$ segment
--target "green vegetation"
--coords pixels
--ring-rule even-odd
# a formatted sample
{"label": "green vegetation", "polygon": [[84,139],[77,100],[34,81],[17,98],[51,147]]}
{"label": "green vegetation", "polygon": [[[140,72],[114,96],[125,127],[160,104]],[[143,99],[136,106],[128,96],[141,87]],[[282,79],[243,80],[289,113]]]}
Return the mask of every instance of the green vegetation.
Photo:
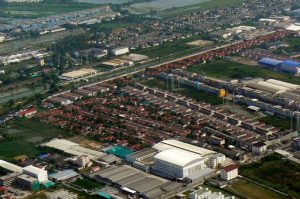
{"label": "green vegetation", "polygon": [[199,35],[192,37],[189,38],[176,40],[171,42],[167,42],[158,46],[150,47],[151,48],[139,49],[135,50],[135,53],[144,54],[148,56],[153,58],[160,57],[160,58],[165,57],[172,55],[181,56],[191,54],[191,53],[199,51],[199,50],[204,47],[200,47],[189,45],[186,43],[201,39],[205,40],[209,37],[208,36],[204,34],[205,35]]}
{"label": "green vegetation", "polygon": [[9,17],[30,17],[34,18],[39,17],[50,15],[60,14],[75,11],[80,11],[86,9],[97,7],[99,7],[100,6],[95,4],[79,3],[75,2],[71,0],[44,0],[43,2],[35,3],[7,3],[3,5],[0,6],[0,16]]}
{"label": "green vegetation", "polygon": [[241,166],[239,170],[240,174],[272,188],[273,188],[288,194],[290,197],[300,198],[300,165],[297,164],[285,159],[280,155],[276,154],[272,154],[264,158],[258,162],[252,163],[248,165]]}
{"label": "green vegetation", "polygon": [[290,38],[288,38],[284,41],[288,43],[289,47],[288,46],[285,50],[292,53],[299,52],[300,52],[300,38],[294,37]]}
{"label": "green vegetation", "polygon": [[243,198],[254,199],[281,199],[288,198],[284,196],[268,189],[258,185],[246,180],[242,179],[239,180],[231,184],[227,187],[225,189]]}
{"label": "green vegetation", "polygon": [[160,16],[165,17],[169,17],[187,14],[194,12],[199,11],[200,8],[202,10],[216,8],[221,8],[227,6],[229,6],[244,2],[246,0],[225,0],[227,1],[221,0],[212,0],[210,1],[199,3],[177,8],[174,8],[162,11],[158,13]]}
{"label": "green vegetation", "polygon": [[205,64],[191,66],[187,68],[188,71],[193,73],[197,73],[208,76],[222,79],[226,80],[235,79],[239,79],[247,77],[256,77],[267,78],[265,79],[271,78],[283,81],[300,85],[300,79],[296,77],[289,75],[290,74],[281,73],[257,66],[252,66],[240,64],[227,60],[221,59],[223,60],[218,60]]}
{"label": "green vegetation", "polygon": [[[283,118],[279,118],[275,116],[265,116],[267,117],[260,118],[259,121],[262,122],[266,123],[266,124],[274,126],[281,129],[282,130],[287,130],[291,128],[291,121],[289,119]],[[295,120],[294,122],[293,120],[293,124],[296,124]],[[295,128],[295,125],[294,126]]]}
{"label": "green vegetation", "polygon": [[71,184],[73,184],[78,186],[84,189],[91,190],[96,189],[100,189],[100,188],[104,187],[104,185],[97,182],[86,179],[78,179]]}
{"label": "green vegetation", "polygon": [[10,161],[14,161],[14,157],[21,155],[26,155],[29,157],[35,157],[44,151],[38,147],[38,143],[39,144],[48,140],[52,138],[62,136],[64,137],[72,135],[72,133],[65,131],[43,123],[34,119],[26,119],[20,118],[10,122],[4,127],[0,127],[0,135],[4,136],[4,140],[0,142],[0,159],[5,159]]}
{"label": "green vegetation", "polygon": [[[218,105],[223,103],[222,99],[219,96],[210,94],[211,93],[207,93],[191,88],[180,88],[178,89],[173,89],[172,92],[180,94],[196,100],[198,101],[205,102],[209,103],[213,105]],[[154,88],[158,88],[162,90],[170,90],[170,87],[168,87],[166,82],[162,80],[158,79],[153,79],[143,82],[144,85]]]}

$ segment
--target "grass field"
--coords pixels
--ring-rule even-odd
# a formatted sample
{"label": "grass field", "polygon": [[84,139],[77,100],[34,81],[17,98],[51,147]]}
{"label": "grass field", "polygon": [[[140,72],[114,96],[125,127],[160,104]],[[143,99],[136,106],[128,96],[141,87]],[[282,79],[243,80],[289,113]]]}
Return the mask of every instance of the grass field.
{"label": "grass field", "polygon": [[0,142],[0,159],[13,160],[14,157],[25,154],[29,157],[34,157],[42,153],[41,149],[38,148],[38,144],[55,137],[67,137],[72,135],[72,133],[53,127],[43,123],[36,120],[22,119],[18,119],[8,123],[5,127],[0,127],[0,135],[5,135],[6,139]]}
{"label": "grass field", "polygon": [[[288,119],[284,118],[280,118],[273,116],[265,116],[267,117],[260,118],[259,121],[266,123],[266,124],[274,126],[281,129],[282,130],[286,130],[291,128],[291,121]],[[293,121],[294,126],[295,128],[296,121]]]}
{"label": "grass field", "polygon": [[[222,99],[215,95],[214,95],[196,90],[197,89],[187,88],[178,88],[180,89],[175,89],[171,91],[188,97],[198,101],[205,102],[209,103],[213,105],[218,105],[223,103]],[[169,90],[171,89],[167,87],[167,83],[165,81],[158,79],[153,79],[143,82],[144,85],[154,88],[158,88],[162,90]]]}
{"label": "grass field", "polygon": [[0,16],[9,17],[30,17],[32,18],[45,16],[59,14],[87,9],[99,6],[99,5],[83,3],[78,3],[71,0],[44,0],[43,2],[35,3],[11,3],[0,6]]}
{"label": "grass field", "polygon": [[258,182],[278,190],[285,193],[289,194],[290,197],[300,198],[300,165],[284,159],[282,159],[282,156],[277,154],[273,154],[264,158],[259,162],[254,163],[247,165],[241,166],[239,170],[240,174]]}
{"label": "grass field", "polygon": [[172,42],[167,42],[158,46],[150,47],[151,48],[139,49],[135,50],[135,53],[144,54],[152,58],[161,57],[159,58],[166,57],[172,55],[176,55],[181,56],[193,53],[198,51],[204,47],[206,46],[199,47],[186,44],[188,43],[197,40],[202,39],[206,39],[206,35],[198,35],[196,36],[184,39],[180,39]]}
{"label": "grass field", "polygon": [[178,8],[174,8],[162,11],[157,14],[162,17],[169,17],[187,14],[197,11],[200,9],[206,9],[219,8],[232,5],[246,1],[244,0],[211,0],[213,1],[209,1],[197,4],[193,4],[191,5]]}
{"label": "grass field", "polygon": [[239,196],[242,196],[248,199],[283,199],[287,198],[287,197],[265,188],[255,184],[249,181],[243,179],[239,179],[239,180],[231,184],[227,187],[225,189]]}
{"label": "grass field", "polygon": [[296,37],[298,38],[294,37],[296,38],[292,37],[294,38],[289,38],[285,39],[285,43],[286,41],[289,45],[290,46],[285,49],[289,52],[294,52],[292,53],[299,52],[300,52],[300,38]]}
{"label": "grass field", "polygon": [[187,69],[188,71],[193,73],[197,73],[208,76],[226,80],[237,79],[241,79],[247,77],[256,77],[267,78],[265,79],[271,78],[283,81],[300,85],[300,78],[294,77],[288,74],[282,73],[281,73],[268,69],[257,66],[252,66],[241,64],[236,63],[228,60],[222,60],[217,60],[210,63],[192,66],[188,67]]}

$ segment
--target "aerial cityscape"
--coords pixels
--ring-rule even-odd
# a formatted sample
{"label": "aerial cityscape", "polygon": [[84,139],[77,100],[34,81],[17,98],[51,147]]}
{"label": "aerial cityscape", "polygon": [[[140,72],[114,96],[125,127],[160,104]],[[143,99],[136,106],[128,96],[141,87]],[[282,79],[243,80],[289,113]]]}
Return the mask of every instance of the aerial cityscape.
{"label": "aerial cityscape", "polygon": [[0,0],[0,199],[205,199],[300,199],[300,0]]}

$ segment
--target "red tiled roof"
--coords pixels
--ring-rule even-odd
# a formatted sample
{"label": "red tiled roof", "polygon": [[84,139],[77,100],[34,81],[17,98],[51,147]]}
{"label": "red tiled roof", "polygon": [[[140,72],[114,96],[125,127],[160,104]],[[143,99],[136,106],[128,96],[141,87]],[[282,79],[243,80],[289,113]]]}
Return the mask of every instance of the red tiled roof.
{"label": "red tiled roof", "polygon": [[36,109],[34,108],[30,108],[32,109],[29,109],[19,112],[19,115],[25,115],[32,112],[36,112]]}
{"label": "red tiled roof", "polygon": [[234,170],[238,168],[238,166],[233,164],[228,166],[227,166],[222,169],[226,172],[229,172]]}

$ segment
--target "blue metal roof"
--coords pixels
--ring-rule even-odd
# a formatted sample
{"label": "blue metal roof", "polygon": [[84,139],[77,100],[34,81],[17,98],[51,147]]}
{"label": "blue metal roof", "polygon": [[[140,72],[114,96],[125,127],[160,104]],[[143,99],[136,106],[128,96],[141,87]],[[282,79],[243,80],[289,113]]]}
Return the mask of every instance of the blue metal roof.
{"label": "blue metal roof", "polygon": [[257,63],[270,66],[275,66],[273,67],[278,66],[284,61],[282,61],[278,60],[269,58],[264,58],[258,61],[260,62]]}
{"label": "blue metal roof", "polygon": [[295,67],[300,67],[300,62],[296,62],[291,60],[285,60],[287,61],[283,61],[282,64],[282,65],[286,66]]}

